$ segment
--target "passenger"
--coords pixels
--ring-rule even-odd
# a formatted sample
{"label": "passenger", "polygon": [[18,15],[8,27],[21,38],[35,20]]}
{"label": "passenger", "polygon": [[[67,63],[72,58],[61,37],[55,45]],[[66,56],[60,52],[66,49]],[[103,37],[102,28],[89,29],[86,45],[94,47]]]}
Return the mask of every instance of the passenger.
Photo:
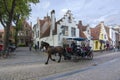
{"label": "passenger", "polygon": [[71,46],[73,52],[75,52],[75,51],[77,48],[77,46],[75,42],[73,40]]}
{"label": "passenger", "polygon": [[29,44],[29,49],[31,52],[32,48],[32,44]]}
{"label": "passenger", "polygon": [[88,51],[92,50],[91,49],[91,48],[88,44],[86,47],[87,52]]}

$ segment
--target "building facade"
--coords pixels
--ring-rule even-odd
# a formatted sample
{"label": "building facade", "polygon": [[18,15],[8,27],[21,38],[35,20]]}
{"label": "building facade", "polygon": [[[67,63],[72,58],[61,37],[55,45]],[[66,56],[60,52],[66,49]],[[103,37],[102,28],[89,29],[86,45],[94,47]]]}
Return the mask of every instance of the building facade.
{"label": "building facade", "polygon": [[[63,46],[64,42],[66,44],[69,44],[69,42],[65,40],[68,38],[80,37],[79,36],[79,30],[77,26],[75,21],[74,20],[73,16],[70,10],[68,10],[64,16],[65,17],[63,17],[57,21],[56,22],[55,12],[53,9],[51,12],[51,17],[47,16],[45,19],[40,22],[39,29],[36,30],[40,30],[39,33],[40,33],[39,40],[39,44],[41,41],[45,41],[49,43],[50,45],[55,46]],[[36,43],[37,38],[34,37],[35,45]],[[37,32],[34,27],[34,36],[36,32],[37,34]]]}
{"label": "building facade", "polygon": [[106,43],[108,42],[109,45],[109,38],[105,28],[104,22],[100,22],[95,28],[91,28],[91,35],[93,42],[93,50],[96,51],[100,50],[104,50],[105,48]]}
{"label": "building facade", "polygon": [[28,23],[25,19],[23,22],[23,26],[21,28],[18,32],[18,45],[28,46],[30,42],[31,44],[32,41],[32,36],[33,38],[32,33],[32,26],[29,24]]}

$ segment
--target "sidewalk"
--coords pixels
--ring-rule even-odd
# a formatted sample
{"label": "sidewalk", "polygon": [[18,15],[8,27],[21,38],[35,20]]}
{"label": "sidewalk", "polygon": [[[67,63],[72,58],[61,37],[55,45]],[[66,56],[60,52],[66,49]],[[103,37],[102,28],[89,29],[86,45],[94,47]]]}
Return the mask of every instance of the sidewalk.
{"label": "sidewalk", "polygon": [[16,55],[12,55],[7,58],[3,59],[5,58],[1,59],[0,60],[0,67],[3,66],[1,67],[6,66],[10,66],[11,64],[11,66],[23,64],[25,65],[26,64],[35,63],[40,62],[44,62],[44,58],[43,55],[44,57],[43,53],[37,52],[33,50],[31,51],[30,52],[28,47],[21,47],[17,48],[15,52],[11,53]]}
{"label": "sidewalk", "polygon": [[100,55],[112,53],[116,52],[120,52],[118,51],[111,50],[109,51],[101,51],[103,52],[99,51],[93,52],[94,54],[94,56],[99,56]]}

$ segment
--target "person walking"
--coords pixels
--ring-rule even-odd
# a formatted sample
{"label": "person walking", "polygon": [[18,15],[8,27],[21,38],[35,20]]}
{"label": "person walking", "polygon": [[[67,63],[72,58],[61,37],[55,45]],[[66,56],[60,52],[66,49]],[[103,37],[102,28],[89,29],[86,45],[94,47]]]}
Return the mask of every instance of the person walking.
{"label": "person walking", "polygon": [[35,43],[35,51],[37,51],[37,45]]}
{"label": "person walking", "polygon": [[29,44],[29,51],[33,50],[32,49],[32,44]]}

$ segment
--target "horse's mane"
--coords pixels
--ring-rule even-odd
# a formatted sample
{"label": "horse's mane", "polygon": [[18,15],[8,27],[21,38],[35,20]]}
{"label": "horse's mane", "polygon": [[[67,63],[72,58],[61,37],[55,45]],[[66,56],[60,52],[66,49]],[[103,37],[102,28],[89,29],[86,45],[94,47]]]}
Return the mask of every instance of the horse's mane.
{"label": "horse's mane", "polygon": [[49,46],[50,46],[49,43],[42,41],[43,43]]}

